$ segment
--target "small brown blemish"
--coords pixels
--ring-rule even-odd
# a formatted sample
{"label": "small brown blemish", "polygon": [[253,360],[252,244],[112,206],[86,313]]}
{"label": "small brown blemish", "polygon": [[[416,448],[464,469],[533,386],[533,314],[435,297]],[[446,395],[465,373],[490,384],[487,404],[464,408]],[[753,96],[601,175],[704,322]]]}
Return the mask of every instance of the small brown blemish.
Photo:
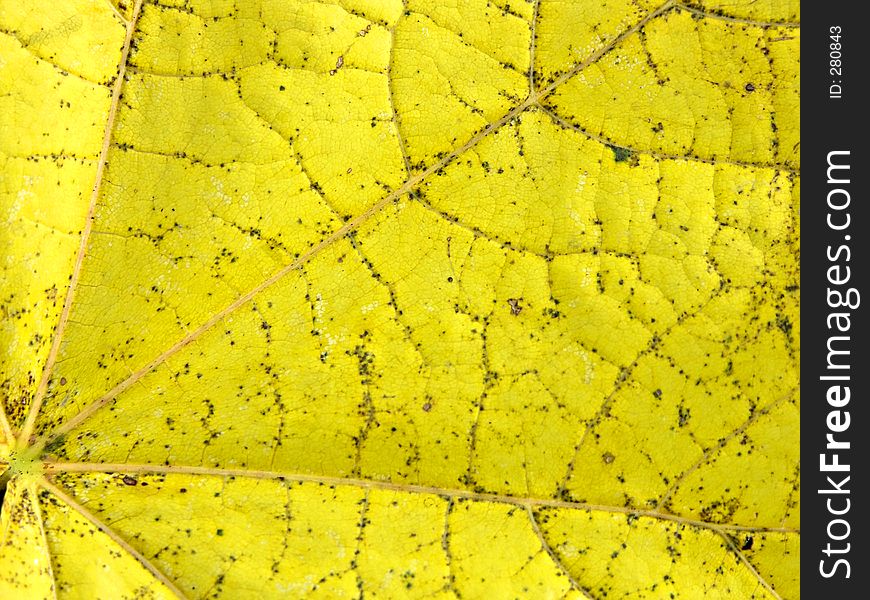
{"label": "small brown blemish", "polygon": [[129,475],[125,475],[122,480],[125,485],[131,486],[135,486],[137,483],[137,479],[134,477]]}
{"label": "small brown blemish", "polygon": [[343,66],[344,62],[344,58],[343,56],[339,56],[336,62],[335,68],[332,70],[330,70],[330,75],[335,75],[338,69],[339,69]]}
{"label": "small brown blemish", "polygon": [[744,89],[748,92],[752,93],[756,89],[753,83],[752,84],[751,82],[746,84]]}
{"label": "small brown blemish", "polygon": [[605,452],[602,456],[602,458],[605,463],[606,464],[610,464],[614,462],[616,457],[612,453],[608,452]]}
{"label": "small brown blemish", "polygon": [[509,298],[507,301],[510,307],[510,311],[512,315],[516,316],[520,314],[523,308],[520,305],[520,299],[514,298]]}
{"label": "small brown blemish", "polygon": [[65,377],[61,377],[59,381],[59,383],[61,386],[65,386],[67,384],[67,380]]}
{"label": "small brown blemish", "polygon": [[426,412],[428,412],[431,410],[432,406],[431,402],[426,401],[422,406],[422,410]]}

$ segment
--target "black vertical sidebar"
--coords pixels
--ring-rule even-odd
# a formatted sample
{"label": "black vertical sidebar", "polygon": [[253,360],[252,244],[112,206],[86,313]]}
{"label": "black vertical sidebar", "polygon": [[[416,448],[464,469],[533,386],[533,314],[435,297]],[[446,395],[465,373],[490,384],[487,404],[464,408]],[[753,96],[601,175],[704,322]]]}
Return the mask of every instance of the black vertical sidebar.
{"label": "black vertical sidebar", "polygon": [[865,116],[870,107],[870,97],[864,84],[870,34],[865,31],[860,13],[864,3],[835,0],[802,3],[801,56],[801,433],[801,588],[803,598],[857,599],[870,597],[870,569],[867,515],[870,510],[870,474],[867,469],[870,416],[867,411],[870,345],[867,323],[870,306],[870,255],[867,251],[870,223],[866,182],[869,176]]}

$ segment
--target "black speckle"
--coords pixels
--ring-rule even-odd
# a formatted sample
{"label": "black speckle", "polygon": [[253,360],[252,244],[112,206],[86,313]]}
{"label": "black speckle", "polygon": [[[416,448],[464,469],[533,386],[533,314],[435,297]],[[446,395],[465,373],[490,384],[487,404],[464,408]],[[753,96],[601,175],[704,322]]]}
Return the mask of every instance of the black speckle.
{"label": "black speckle", "polygon": [[614,154],[615,161],[618,163],[628,161],[632,155],[632,151],[618,146],[608,145],[608,147]]}

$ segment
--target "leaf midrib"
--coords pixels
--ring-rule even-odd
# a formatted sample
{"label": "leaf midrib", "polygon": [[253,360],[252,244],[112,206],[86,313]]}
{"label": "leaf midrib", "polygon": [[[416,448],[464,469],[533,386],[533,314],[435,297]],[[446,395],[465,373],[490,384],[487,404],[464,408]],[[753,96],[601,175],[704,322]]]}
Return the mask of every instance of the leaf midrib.
{"label": "leaf midrib", "polygon": [[[488,124],[463,144],[426,169],[408,178],[401,186],[355,217],[248,292],[238,298],[96,400],[87,405],[74,416],[35,440],[31,446],[41,449],[78,426],[93,414],[172,356],[196,340],[208,330],[288,274],[298,269],[326,248],[361,226],[386,207],[414,189],[425,179],[442,169],[496,130],[553,92],[563,84],[594,63],[640,29],[651,20],[680,5],[677,0],[667,0],[582,61],[539,90],[530,89],[528,96],[499,119]],[[92,226],[94,210],[102,181],[102,175],[111,141],[114,120],[121,91],[132,36],[140,13],[143,0],[137,0],[132,19],[128,23],[126,40],[103,147],[98,165],[97,180],[74,272],[46,366],[26,422],[19,439],[24,442],[31,438],[37,416],[43,400],[68,318]],[[534,52],[534,36],[529,51]]]}
{"label": "leaf midrib", "polygon": [[44,470],[49,479],[54,473],[179,474],[224,477],[245,477],[253,479],[317,483],[321,484],[385,490],[408,493],[434,495],[445,498],[461,499],[536,508],[558,508],[612,513],[651,518],[683,524],[720,533],[727,532],[800,534],[800,528],[752,526],[734,524],[720,524],[686,517],[653,509],[648,510],[549,498],[524,497],[451,488],[385,481],[367,478],[329,476],[266,470],[153,464],[145,463],[102,463],[47,461],[44,465]]}
{"label": "leaf midrib", "polygon": [[[552,561],[568,578],[572,586],[590,600],[594,600],[594,596],[574,578],[539,526],[534,512],[536,508],[557,508],[625,515],[629,517],[646,517],[710,531],[719,538],[743,566],[775,600],[783,599],[761,575],[734,540],[734,533],[776,533],[784,535],[800,535],[800,530],[785,528],[766,528],[711,524],[653,511],[634,511],[618,507],[554,500],[534,500],[494,494],[487,494],[408,484],[396,484],[373,480],[281,474],[269,471],[245,471],[200,467],[179,467],[136,464],[48,463],[45,475],[34,483],[53,495],[90,522],[117,544],[172,593],[181,599],[186,597],[157,566],[93,513],[51,479],[52,465],[58,467],[57,472],[76,473],[95,472],[169,474],[234,477],[243,476],[281,481],[309,482],[334,486],[356,486],[365,490],[366,500],[371,489],[381,489],[407,493],[433,494],[448,500],[448,514],[455,501],[460,500],[506,504],[522,509],[527,513],[532,529]],[[52,589],[56,591],[57,583],[54,579]]]}
{"label": "leaf midrib", "polygon": [[142,6],[144,0],[136,0],[129,21],[125,21],[113,6],[115,14],[120,17],[125,24],[125,36],[121,51],[121,57],[112,90],[112,95],[95,175],[95,181],[90,197],[81,239],[64,302],[53,337],[52,342],[41,377],[17,441],[18,447],[26,447],[34,430],[41,407],[46,394],[52,370],[57,359],[66,325],[68,323],[75,293],[80,276],[93,225],[95,212],[103,181],[103,177],[123,87],[133,36]]}

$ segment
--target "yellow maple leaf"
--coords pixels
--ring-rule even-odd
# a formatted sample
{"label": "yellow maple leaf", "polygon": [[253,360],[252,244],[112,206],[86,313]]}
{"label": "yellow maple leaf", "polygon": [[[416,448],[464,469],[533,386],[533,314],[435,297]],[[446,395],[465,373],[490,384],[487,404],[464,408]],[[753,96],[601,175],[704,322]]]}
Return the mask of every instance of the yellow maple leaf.
{"label": "yellow maple leaf", "polygon": [[799,501],[798,376],[799,27],[797,1],[711,1],[351,0],[120,0],[0,1],[0,212],[2,216],[0,283],[0,460],[6,492],[0,517],[0,596],[20,598],[167,597],[798,598]]}

